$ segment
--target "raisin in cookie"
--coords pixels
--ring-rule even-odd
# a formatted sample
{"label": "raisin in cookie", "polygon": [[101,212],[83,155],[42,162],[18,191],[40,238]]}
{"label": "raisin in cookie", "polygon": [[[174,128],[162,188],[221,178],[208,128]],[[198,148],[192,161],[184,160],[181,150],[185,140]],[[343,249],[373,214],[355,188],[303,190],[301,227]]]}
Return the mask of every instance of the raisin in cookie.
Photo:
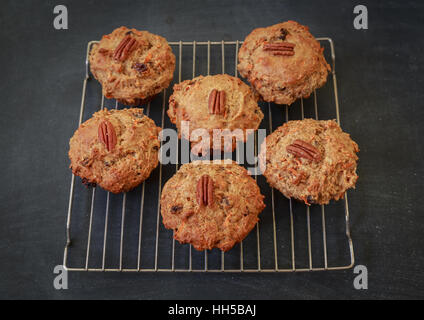
{"label": "raisin in cookie", "polygon": [[97,184],[106,190],[116,193],[129,191],[148,178],[151,172],[158,165],[158,152],[160,145],[158,137],[160,128],[155,125],[154,121],[143,114],[143,109],[133,108],[120,110],[109,110],[105,109],[94,113],[93,117],[81,124],[70,140],[69,156],[71,163],[70,167],[75,175],[80,176],[84,183]]}
{"label": "raisin in cookie", "polygon": [[291,105],[297,98],[307,97],[317,88],[321,87],[325,84],[330,67],[325,60],[320,44],[309,32],[307,27],[293,21],[289,21],[264,28],[259,28],[252,31],[245,39],[238,55],[239,62],[238,69],[241,75],[246,78],[265,101]]}
{"label": "raisin in cookie", "polygon": [[[247,85],[237,78],[224,74],[211,76],[200,76],[191,80],[187,80],[175,85],[173,93],[170,97],[168,115],[172,123],[176,124],[180,136],[193,142],[193,153],[201,153],[201,149],[219,149],[227,151],[233,151],[237,141],[246,141],[248,134],[255,131],[264,117],[257,103],[258,98]],[[207,134],[202,138],[194,135],[193,130],[204,129]],[[190,126],[186,131],[182,125],[183,121]]]}
{"label": "raisin in cookie", "polygon": [[175,57],[165,38],[150,33],[146,31],[139,31],[135,29],[129,29],[125,27],[116,28],[110,35],[104,35],[99,43],[93,45],[89,58],[91,72],[98,81],[102,84],[103,94],[106,98],[113,98],[124,104],[133,106],[140,105],[149,100],[165,88],[167,88],[172,80],[175,67]]}
{"label": "raisin in cookie", "polygon": [[358,158],[356,154],[359,150],[358,145],[350,138],[349,134],[343,132],[337,123],[333,120],[321,121],[309,119],[294,121],[289,121],[268,136],[261,147],[260,158],[261,169],[269,184],[280,191],[288,198],[295,198],[303,201],[307,204],[326,204],[332,199],[339,200],[348,188],[354,188],[358,177],[356,171]]}
{"label": "raisin in cookie", "polygon": [[265,207],[260,190],[254,179],[248,175],[247,170],[232,161],[214,160],[216,161],[196,161],[182,166],[179,170],[164,186],[161,197],[161,213],[165,227],[174,230],[174,238],[182,243],[190,243],[198,250],[217,248],[227,252],[238,242],[242,241],[257,223],[259,214]]}

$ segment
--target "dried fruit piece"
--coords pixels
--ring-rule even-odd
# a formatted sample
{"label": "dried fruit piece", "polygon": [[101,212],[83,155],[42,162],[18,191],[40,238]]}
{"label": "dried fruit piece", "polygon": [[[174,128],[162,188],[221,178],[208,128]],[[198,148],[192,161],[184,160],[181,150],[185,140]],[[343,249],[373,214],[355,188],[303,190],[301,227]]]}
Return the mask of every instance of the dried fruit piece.
{"label": "dried fruit piece", "polygon": [[287,146],[286,151],[298,157],[302,157],[307,159],[313,161],[319,162],[322,158],[321,154],[318,149],[313,146],[310,144],[304,141],[297,139],[291,145]]}
{"label": "dried fruit piece", "polygon": [[104,144],[105,144],[106,148],[109,152],[113,151],[114,148],[117,142],[117,139],[115,131],[113,125],[107,120],[103,120],[100,124],[98,128],[98,137],[100,141]]}
{"label": "dried fruit piece", "polygon": [[175,205],[171,207],[171,213],[175,214],[176,213],[182,210],[183,208],[183,206],[179,205]]}
{"label": "dried fruit piece", "polygon": [[286,38],[286,37],[289,33],[287,29],[283,28],[281,28],[280,30],[281,36],[280,34],[279,39],[283,40],[283,42]]}
{"label": "dried fruit piece", "polygon": [[214,188],[212,179],[207,175],[203,175],[199,180],[197,184],[196,197],[197,203],[201,206],[212,206],[213,202],[213,188]]}
{"label": "dried fruit piece", "polygon": [[93,188],[96,187],[96,183],[93,183],[88,180],[89,179],[83,178],[82,178],[81,182],[82,180],[82,182],[85,186],[86,187],[88,188],[93,187]]}
{"label": "dried fruit piece", "polygon": [[143,63],[135,63],[132,67],[132,68],[141,73],[145,72],[146,70],[147,72],[147,66]]}

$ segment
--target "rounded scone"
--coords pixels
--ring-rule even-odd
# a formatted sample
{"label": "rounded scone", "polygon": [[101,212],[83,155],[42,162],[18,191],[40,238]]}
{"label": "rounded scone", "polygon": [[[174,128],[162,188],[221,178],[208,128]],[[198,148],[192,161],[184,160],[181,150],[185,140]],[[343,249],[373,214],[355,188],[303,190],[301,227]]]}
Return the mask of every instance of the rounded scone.
{"label": "rounded scone", "polygon": [[[200,76],[193,79],[184,81],[178,84],[174,85],[173,92],[169,99],[169,104],[168,115],[172,123],[176,124],[179,133],[179,137],[183,136],[186,139],[192,141],[194,153],[201,153],[201,149],[219,149],[227,151],[234,150],[237,141],[246,141],[248,134],[254,132],[258,127],[263,118],[263,114],[257,103],[258,98],[247,85],[237,78],[224,74],[209,76]],[[209,139],[203,139],[193,136],[193,131],[199,129],[204,129],[208,131]],[[182,121],[187,121],[189,125],[189,130],[183,130],[182,125]],[[224,144],[219,137],[219,133],[224,137]],[[214,129],[221,129],[221,132],[214,131]],[[214,137],[217,144],[213,145]],[[214,91],[216,99],[213,101]],[[250,131],[245,131],[249,129],[253,129]]]}
{"label": "rounded scone", "polygon": [[103,95],[107,98],[113,98],[124,104],[135,106],[140,105],[152,98],[162,90],[168,87],[173,78],[175,66],[175,57],[165,38],[145,31],[139,31],[135,29],[129,29],[125,27],[116,28],[110,35],[104,35],[98,44],[94,44],[91,50],[89,58],[91,72],[94,76],[102,85]]}
{"label": "rounded scone", "polygon": [[228,251],[238,242],[242,241],[257,223],[259,214],[265,207],[260,190],[254,179],[248,175],[247,170],[232,161],[215,160],[213,161],[196,161],[183,165],[179,170],[164,186],[161,197],[161,213],[165,227],[174,230],[174,238],[182,243],[191,243],[195,249],[200,250],[218,248],[224,251]]}
{"label": "rounded scone", "polygon": [[321,87],[325,84],[330,67],[323,56],[323,49],[318,42],[310,33],[307,28],[294,21],[288,21],[264,28],[254,29],[245,39],[238,55],[239,62],[238,69],[241,75],[246,78],[265,101],[291,105],[297,98],[307,97],[317,88]]}
{"label": "rounded scone", "polygon": [[356,154],[359,150],[358,145],[350,138],[349,134],[343,132],[337,123],[333,120],[321,121],[310,119],[289,121],[268,136],[261,146],[260,159],[261,169],[269,184],[280,191],[288,198],[295,198],[303,201],[307,204],[326,204],[332,199],[339,200],[348,188],[354,188],[358,177],[356,173],[357,162],[358,158]]}
{"label": "rounded scone", "polygon": [[160,128],[155,125],[154,121],[143,114],[143,109],[132,108],[120,110],[110,110],[104,109],[93,114],[93,117],[81,124],[70,140],[69,156],[71,163],[70,167],[74,174],[82,178],[84,184],[96,184],[109,191],[114,193],[127,192],[149,177],[150,173],[158,164],[158,151],[160,147],[158,136]]}

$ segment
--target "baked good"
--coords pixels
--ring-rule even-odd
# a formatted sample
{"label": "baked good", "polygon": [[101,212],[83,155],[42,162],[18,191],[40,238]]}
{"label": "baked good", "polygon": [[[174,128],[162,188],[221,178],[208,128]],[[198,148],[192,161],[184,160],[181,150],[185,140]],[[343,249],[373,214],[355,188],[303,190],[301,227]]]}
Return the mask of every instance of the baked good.
{"label": "baked good", "polygon": [[246,78],[265,101],[291,105],[297,98],[307,97],[317,88],[321,87],[325,84],[330,67],[323,56],[323,49],[318,42],[310,33],[307,28],[294,21],[288,21],[268,27],[254,29],[245,39],[239,51],[238,57],[239,61],[238,68],[241,75]]}
{"label": "baked good", "polygon": [[191,243],[195,249],[200,250],[218,248],[224,251],[228,251],[238,242],[242,241],[257,223],[259,214],[264,208],[263,197],[255,180],[249,176],[247,170],[232,161],[226,160],[202,161],[198,160],[184,165],[178,171],[164,186],[161,197],[161,212],[163,223],[166,228],[174,230],[174,238],[182,243]]}
{"label": "baked good", "polygon": [[110,35],[104,35],[99,43],[93,45],[89,57],[90,69],[95,78],[102,84],[103,95],[107,98],[113,98],[124,104],[135,106],[140,105],[148,101],[165,88],[167,88],[172,80],[175,67],[175,57],[165,38],[145,31],[139,31],[135,29],[129,29],[125,27],[116,28]]}
{"label": "baked good", "polygon": [[356,154],[359,150],[358,145],[350,138],[349,134],[343,132],[337,123],[333,120],[321,121],[310,119],[289,121],[269,135],[263,143],[259,157],[261,169],[269,184],[280,191],[287,197],[302,200],[307,204],[326,204],[332,199],[339,200],[348,188],[354,188],[358,177],[356,171],[358,158]]}
{"label": "baked good", "polygon": [[93,117],[81,124],[70,140],[69,158],[71,162],[70,167],[75,175],[80,176],[85,184],[97,184],[106,190],[114,193],[127,192],[149,177],[150,173],[158,164],[158,153],[160,146],[158,136],[160,128],[155,125],[154,121],[143,114],[143,109],[134,108],[119,110],[110,110],[104,109],[93,114]]}
{"label": "baked good", "polygon": [[[191,141],[193,146],[192,150],[194,154],[202,153],[201,150],[218,149],[229,151],[234,150],[237,141],[246,141],[248,134],[247,128],[252,132],[257,129],[264,116],[257,103],[258,98],[247,85],[237,78],[224,74],[210,76],[201,76],[174,85],[172,94],[169,99],[169,108],[167,113],[170,119],[178,128],[179,136]],[[204,139],[193,136],[193,130],[203,129],[207,131]],[[187,121],[189,125],[189,130],[183,130],[181,121]],[[219,135],[225,138],[222,144]],[[214,129],[222,130],[214,132]],[[217,143],[213,144],[214,138]]]}

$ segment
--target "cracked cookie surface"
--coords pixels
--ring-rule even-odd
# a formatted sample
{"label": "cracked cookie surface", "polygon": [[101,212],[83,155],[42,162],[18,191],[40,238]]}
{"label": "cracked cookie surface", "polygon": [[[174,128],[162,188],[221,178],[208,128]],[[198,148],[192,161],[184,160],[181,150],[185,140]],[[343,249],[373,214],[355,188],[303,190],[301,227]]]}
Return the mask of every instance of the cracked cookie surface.
{"label": "cracked cookie surface", "polygon": [[104,109],[93,114],[92,118],[81,124],[70,140],[69,157],[71,162],[70,167],[74,174],[82,178],[84,183],[91,184],[96,184],[109,191],[114,193],[127,192],[149,177],[150,173],[158,164],[158,155],[160,144],[158,137],[160,128],[155,125],[154,121],[143,114],[143,109],[133,108],[120,110],[110,110]]}
{"label": "cracked cookie surface", "polygon": [[349,134],[343,132],[337,123],[333,120],[321,121],[310,119],[289,121],[269,135],[263,143],[259,157],[261,169],[269,184],[280,191],[288,198],[293,198],[303,201],[307,204],[326,204],[332,199],[338,200],[343,197],[346,190],[354,187],[358,178],[356,171],[358,158],[356,154],[359,150],[358,145],[350,138]]}
{"label": "cracked cookie surface", "polygon": [[113,98],[124,104],[133,106],[140,105],[152,98],[165,88],[167,88],[172,80],[175,67],[175,57],[165,38],[145,31],[139,31],[135,29],[129,29],[125,27],[116,28],[111,34],[104,35],[99,43],[94,44],[89,55],[90,69],[95,78],[102,84],[103,95],[107,98]]}
{"label": "cracked cookie surface", "polygon": [[[174,85],[173,92],[169,99],[169,108],[167,113],[172,123],[176,124],[181,139],[182,135],[186,140],[190,137],[193,144],[193,151],[197,152],[203,149],[219,149],[227,151],[234,150],[236,145],[235,141],[246,141],[248,135],[246,130],[251,129],[252,132],[258,129],[259,125],[263,118],[263,114],[257,103],[258,98],[246,84],[239,79],[225,74],[220,74],[211,76],[200,76],[193,79],[184,81],[178,84]],[[227,143],[221,143],[220,147],[214,146],[211,140],[218,135],[213,133],[213,129],[229,130],[233,131],[237,129],[241,129],[241,134],[229,138]],[[201,140],[192,136],[192,132],[197,129],[206,129],[210,139]],[[188,131],[182,133],[182,121],[187,121],[190,127]],[[224,130],[221,135],[226,136],[226,132]],[[222,142],[218,138],[217,141]]]}
{"label": "cracked cookie surface", "polygon": [[323,49],[318,42],[310,33],[307,27],[293,21],[288,21],[264,28],[254,29],[245,39],[239,51],[238,58],[239,62],[238,67],[240,74],[248,80],[264,101],[290,105],[298,98],[307,97],[317,88],[321,87],[325,84],[330,67],[323,56]]}
{"label": "cracked cookie surface", "polygon": [[232,161],[225,163],[221,160],[212,161],[195,161],[191,163],[182,165],[176,174],[166,182],[161,195],[161,213],[164,226],[168,229],[174,229],[174,238],[182,243],[191,243],[195,249],[200,250],[218,248],[224,251],[228,251],[237,243],[242,241],[257,223],[259,214],[265,207],[260,190],[254,179],[248,175],[247,170]]}

